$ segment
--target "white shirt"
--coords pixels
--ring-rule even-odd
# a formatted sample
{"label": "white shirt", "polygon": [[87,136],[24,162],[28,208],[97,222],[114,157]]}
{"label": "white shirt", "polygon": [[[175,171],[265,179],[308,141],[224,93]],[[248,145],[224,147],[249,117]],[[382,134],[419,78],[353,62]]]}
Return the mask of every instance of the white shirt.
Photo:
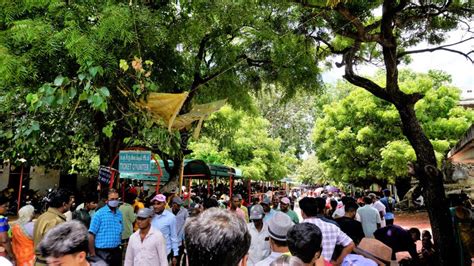
{"label": "white shirt", "polygon": [[275,252],[272,251],[270,255],[265,259],[261,261],[254,265],[257,266],[269,266],[272,262],[276,260],[285,253]]}
{"label": "white shirt", "polygon": [[381,223],[381,227],[385,227],[385,222],[384,217],[386,213],[386,208],[384,204],[378,200],[371,204],[371,206],[375,208],[379,213],[382,212]]}
{"label": "white shirt", "polygon": [[[345,216],[345,209],[343,204],[342,207],[337,207],[332,216],[334,220],[335,219],[340,218]],[[360,217],[358,213],[356,213],[355,217],[355,221],[356,220],[360,222]]]}
{"label": "white shirt", "polygon": [[145,237],[142,242],[140,235],[140,229],[132,234],[129,240],[124,263],[125,266],[152,266],[161,265],[166,266],[168,265],[166,249],[166,244],[165,239],[160,231],[150,228],[149,232]]}
{"label": "white shirt", "polygon": [[269,236],[267,223],[264,222],[262,228],[260,232],[258,232],[253,222],[247,224],[248,229],[251,236],[251,244],[249,250],[249,257],[247,263],[247,265],[251,266],[262,260],[266,258],[270,255],[271,251],[269,241],[265,241],[265,238]]}
{"label": "white shirt", "polygon": [[358,209],[357,212],[360,216],[361,217],[361,221],[364,233],[365,236],[373,238],[374,237],[373,233],[377,230],[377,223],[381,224],[381,220],[379,212],[374,208],[369,205],[366,205]]}

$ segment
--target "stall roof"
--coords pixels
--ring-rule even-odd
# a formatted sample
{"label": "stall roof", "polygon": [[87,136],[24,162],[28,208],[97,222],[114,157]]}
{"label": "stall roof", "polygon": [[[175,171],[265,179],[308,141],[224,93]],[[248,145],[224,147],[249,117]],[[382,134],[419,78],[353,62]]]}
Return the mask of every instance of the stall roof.
{"label": "stall roof", "polygon": [[[224,165],[214,164],[207,164],[201,160],[196,160],[189,159],[185,160],[184,173],[184,178],[189,177],[195,179],[210,179],[211,177],[224,178],[229,178],[231,174],[235,178],[242,178],[242,171],[241,169],[229,167]],[[151,163],[152,175],[138,174],[128,174],[126,173],[120,174],[120,178],[130,179],[134,179],[146,181],[154,181],[156,182],[159,172],[156,165],[156,163],[153,159],[150,163]],[[170,178],[168,173],[165,168],[163,160],[159,160],[160,167],[162,171],[161,182],[168,182]],[[173,167],[173,161],[168,160],[170,167]]]}

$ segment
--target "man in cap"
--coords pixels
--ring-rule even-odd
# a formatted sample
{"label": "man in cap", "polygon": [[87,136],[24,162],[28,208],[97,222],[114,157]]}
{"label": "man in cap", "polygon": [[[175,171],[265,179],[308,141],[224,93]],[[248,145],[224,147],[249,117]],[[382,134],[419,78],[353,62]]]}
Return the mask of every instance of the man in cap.
{"label": "man in cap", "polygon": [[153,210],[148,208],[143,208],[138,211],[136,220],[139,230],[132,234],[129,240],[126,252],[124,266],[140,266],[163,265],[168,265],[166,249],[166,243],[165,239],[160,231],[154,230],[151,226],[151,219],[153,216]]}
{"label": "man in cap", "polygon": [[265,266],[269,265],[276,260],[282,255],[289,252],[287,241],[287,232],[292,228],[294,224],[289,216],[281,212],[277,212],[269,222],[268,224],[269,240],[271,250],[271,254],[265,259],[254,265],[259,266]]}
{"label": "man in cap", "polygon": [[264,211],[264,222],[268,222],[274,215],[277,212],[270,207],[271,202],[270,198],[266,197],[265,196],[261,203],[261,205]]}
{"label": "man in cap", "polygon": [[253,265],[269,256],[271,252],[269,242],[264,240],[269,236],[267,223],[263,221],[265,214],[262,206],[258,204],[252,207],[250,215],[250,219],[252,222],[247,224],[248,229],[251,236],[251,243],[249,251],[249,257],[247,263],[249,266]]}
{"label": "man in cap", "polygon": [[174,215],[175,215],[176,219],[176,227],[177,235],[179,243],[179,255],[177,260],[179,265],[179,262],[184,252],[184,226],[186,221],[189,216],[189,213],[187,209],[181,206],[185,203],[183,201],[180,197],[176,196],[172,199],[171,206],[171,210]]}
{"label": "man in cap", "polygon": [[176,217],[169,210],[165,210],[166,204],[166,197],[162,194],[157,194],[151,201],[154,211],[155,215],[152,219],[151,224],[154,230],[160,231],[163,235],[166,241],[166,254],[168,254],[168,260],[171,260],[172,265],[177,265],[177,262],[179,254],[179,240],[177,234]]}
{"label": "man in cap", "polygon": [[[317,217],[318,213],[318,209],[317,202],[316,198],[304,197],[306,198],[301,199],[299,203],[302,215],[304,222],[312,223],[319,227],[322,233],[323,238],[322,243],[323,246],[322,255],[325,261],[336,265],[340,265],[346,255],[351,253],[355,245],[351,238],[344,233],[339,227],[331,223],[326,222]],[[343,248],[340,255],[333,261],[331,261],[334,251],[336,245],[340,245],[344,247]]]}
{"label": "man in cap", "polygon": [[299,219],[298,215],[294,211],[289,208],[290,206],[290,202],[289,198],[285,197],[283,197],[280,201],[280,211],[286,214],[290,217],[293,222],[293,223],[297,224],[299,223]]}
{"label": "man in cap", "polygon": [[236,266],[238,265],[245,266],[247,259],[247,253],[250,247],[251,237],[244,221],[240,218],[230,212],[230,211],[218,208],[211,208],[206,210],[197,216],[189,218],[185,226],[185,240],[187,253],[190,266],[201,265],[217,265]]}

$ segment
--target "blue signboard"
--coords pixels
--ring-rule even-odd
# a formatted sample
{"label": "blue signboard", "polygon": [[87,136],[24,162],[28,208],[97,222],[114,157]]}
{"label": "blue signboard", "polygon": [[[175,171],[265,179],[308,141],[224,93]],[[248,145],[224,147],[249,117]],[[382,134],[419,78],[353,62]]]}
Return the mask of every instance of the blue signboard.
{"label": "blue signboard", "polygon": [[151,169],[151,165],[150,163],[152,158],[151,155],[151,151],[120,151],[119,156],[119,169],[120,173],[146,174],[150,174],[152,170]]}

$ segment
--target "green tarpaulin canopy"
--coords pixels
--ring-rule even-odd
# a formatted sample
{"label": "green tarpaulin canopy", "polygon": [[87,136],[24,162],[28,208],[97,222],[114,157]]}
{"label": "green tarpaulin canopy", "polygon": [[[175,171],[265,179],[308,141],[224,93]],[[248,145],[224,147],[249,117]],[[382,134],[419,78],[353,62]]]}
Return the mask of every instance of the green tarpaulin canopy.
{"label": "green tarpaulin canopy", "polygon": [[[201,179],[205,179],[205,180],[216,177],[217,178],[228,178],[232,175],[234,179],[235,178],[242,178],[242,172],[240,169],[216,164],[207,164],[201,160],[197,160],[187,159],[184,163],[184,178]],[[121,173],[120,178],[141,180],[144,181],[152,181],[156,182],[159,172],[155,160],[150,161],[152,171],[151,175],[141,174],[135,174]],[[159,160],[160,167],[162,171],[162,175],[160,181],[164,183],[168,182],[170,178],[169,174],[166,170],[163,161]],[[168,159],[169,166],[173,168],[173,162]]]}

